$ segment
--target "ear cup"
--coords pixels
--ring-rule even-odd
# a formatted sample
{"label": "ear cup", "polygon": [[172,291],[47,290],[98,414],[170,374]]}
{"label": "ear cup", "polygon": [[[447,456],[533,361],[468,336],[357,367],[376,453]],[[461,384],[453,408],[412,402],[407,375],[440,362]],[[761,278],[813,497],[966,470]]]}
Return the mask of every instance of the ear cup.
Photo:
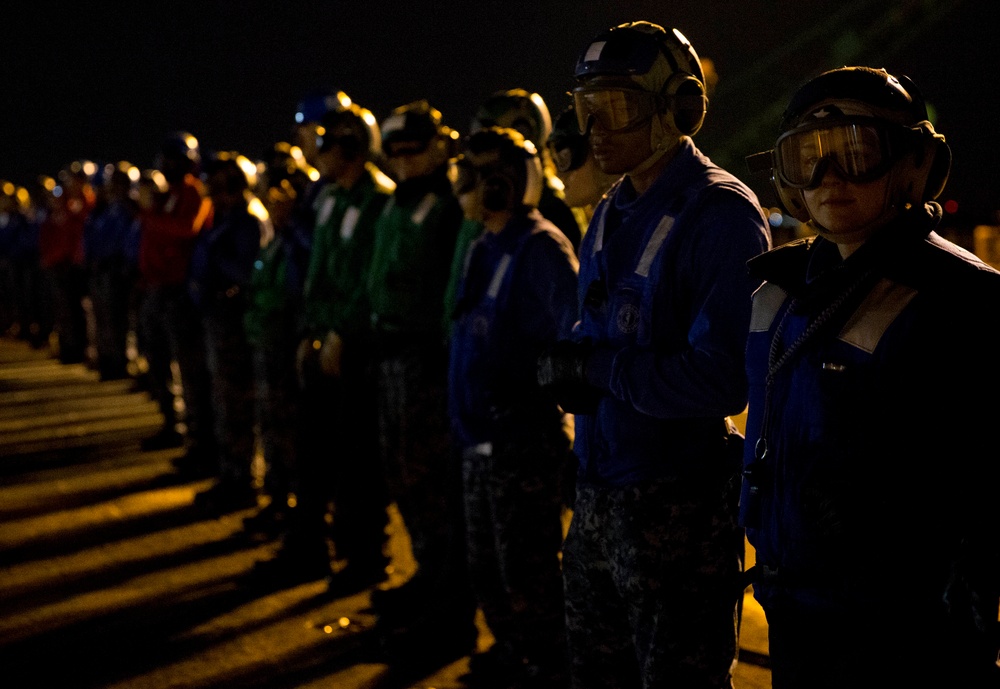
{"label": "ear cup", "polygon": [[916,203],[920,203],[935,199],[942,193],[950,171],[952,157],[950,148],[942,135],[936,133],[929,123],[923,122],[914,130],[917,138],[915,149],[909,161],[912,166],[906,172],[908,201]]}
{"label": "ear cup", "polygon": [[500,175],[493,175],[483,180],[483,207],[488,210],[496,212],[507,210],[512,210],[514,207],[514,190],[511,181]]}
{"label": "ear cup", "polygon": [[537,207],[541,199],[544,185],[544,175],[539,158],[536,156],[532,156],[525,159],[526,173],[525,186],[521,202],[524,206]]}
{"label": "ear cup", "polygon": [[801,222],[807,222],[810,218],[801,190],[785,186],[777,175],[772,175],[771,182],[782,207],[787,213]]}
{"label": "ear cup", "polygon": [[702,127],[707,107],[707,99],[704,85],[695,77],[689,74],[678,73],[672,76],[665,85],[662,92],[666,100],[666,106],[673,125],[681,134],[692,136]]}
{"label": "ear cup", "polygon": [[943,191],[949,175],[952,159],[951,147],[943,141],[936,141],[932,147],[930,153],[933,157],[928,174],[923,196],[925,200],[932,200],[938,197]]}

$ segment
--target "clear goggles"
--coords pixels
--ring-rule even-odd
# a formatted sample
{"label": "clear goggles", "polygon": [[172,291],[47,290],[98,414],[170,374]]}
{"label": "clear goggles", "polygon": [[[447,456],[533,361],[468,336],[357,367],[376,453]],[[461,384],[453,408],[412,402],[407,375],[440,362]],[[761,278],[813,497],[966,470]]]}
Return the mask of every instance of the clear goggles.
{"label": "clear goggles", "polygon": [[654,93],[634,88],[596,88],[592,86],[577,88],[573,93],[575,107],[580,133],[586,133],[590,126],[591,117],[605,130],[614,131],[630,128],[645,121],[659,110],[659,99]]}
{"label": "clear goggles", "polygon": [[884,123],[865,119],[840,120],[835,123],[793,130],[778,138],[774,152],[775,173],[786,186],[798,189],[808,189],[818,187],[831,164],[844,180],[855,183],[865,183],[879,178],[891,168],[903,143],[901,139],[902,128],[892,128]]}

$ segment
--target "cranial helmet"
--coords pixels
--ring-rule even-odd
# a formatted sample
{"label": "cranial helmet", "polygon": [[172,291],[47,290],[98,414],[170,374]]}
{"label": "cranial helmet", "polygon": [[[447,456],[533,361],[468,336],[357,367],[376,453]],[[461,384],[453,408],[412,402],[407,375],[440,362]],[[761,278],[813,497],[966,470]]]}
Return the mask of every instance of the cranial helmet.
{"label": "cranial helmet", "polygon": [[200,164],[201,160],[201,155],[199,143],[196,137],[186,131],[175,131],[167,134],[162,142],[160,150],[160,154],[166,159],[176,160],[185,159],[195,165]]}
{"label": "cranial helmet", "polygon": [[453,178],[456,192],[460,194],[470,191],[478,184],[483,184],[483,207],[492,211],[513,211],[523,207],[537,207],[544,185],[541,163],[534,144],[512,128],[488,127],[472,133],[466,137],[464,151],[455,163]]}
{"label": "cranial helmet", "polygon": [[255,164],[250,160],[236,151],[216,151],[204,162],[203,175],[206,181],[210,183],[221,183],[221,189],[230,194],[236,194],[253,189],[257,183],[257,169]]}
{"label": "cranial helmet", "polygon": [[845,180],[862,183],[890,175],[884,214],[897,212],[908,205],[922,204],[935,198],[942,192],[950,170],[951,152],[943,135],[936,133],[929,120],[925,102],[912,81],[905,76],[895,77],[884,70],[858,66],[837,68],[821,74],[805,84],[795,93],[783,115],[775,148],[771,153],[771,179],[781,202],[788,212],[801,221],[810,220],[801,191],[817,187],[831,164]]}
{"label": "cranial helmet", "polygon": [[436,137],[444,133],[447,129],[442,123],[442,114],[425,100],[421,100],[394,108],[392,112],[381,124],[381,133],[383,148],[396,141],[415,142],[422,144],[426,144]]}
{"label": "cranial helmet", "polygon": [[[619,25],[598,34],[580,54],[576,64],[575,75],[579,85],[574,91],[581,131],[586,131],[591,114],[587,107],[587,99],[581,99],[578,94],[612,89],[643,92],[653,96],[631,113],[626,126],[636,125],[655,113],[664,116],[668,128],[685,135],[694,135],[702,125],[707,107],[705,78],[699,57],[685,36],[676,29],[667,30],[651,22],[639,21]],[[661,142],[653,141],[653,149]]]}
{"label": "cranial helmet", "polygon": [[167,134],[161,144],[156,161],[156,167],[160,169],[170,182],[176,182],[183,178],[186,173],[198,174],[201,162],[201,150],[197,138],[187,131],[175,131]]}
{"label": "cranial helmet", "polygon": [[140,179],[140,170],[127,160],[120,160],[114,163],[109,163],[104,166],[103,177],[105,187],[128,191],[132,189]]}
{"label": "cranial helmet", "polygon": [[473,119],[470,132],[489,127],[513,128],[538,147],[544,145],[550,135],[552,127],[549,109],[540,95],[520,88],[496,92],[481,104]]}
{"label": "cranial helmet", "polygon": [[330,112],[340,110],[350,105],[352,99],[343,91],[331,89],[310,92],[297,104],[295,118],[296,124],[303,124],[313,122],[320,122],[324,115]]}
{"label": "cranial helmet", "polygon": [[556,168],[561,174],[580,168],[585,161],[589,152],[589,145],[588,136],[579,130],[575,106],[571,104],[558,115],[554,123],[552,132],[547,141],[547,145]]}
{"label": "cranial helmet", "polygon": [[310,182],[319,179],[319,173],[306,161],[303,151],[297,146],[285,141],[279,141],[267,152],[264,161],[264,174],[266,184],[270,186],[279,185],[285,179],[298,192],[303,191]]}
{"label": "cranial helmet", "polygon": [[354,103],[350,103],[342,109],[328,112],[322,118],[316,132],[317,151],[323,152],[335,145],[339,145],[343,154],[347,159],[354,159],[361,155],[369,159],[380,157],[382,150],[381,135],[375,118],[371,111]]}

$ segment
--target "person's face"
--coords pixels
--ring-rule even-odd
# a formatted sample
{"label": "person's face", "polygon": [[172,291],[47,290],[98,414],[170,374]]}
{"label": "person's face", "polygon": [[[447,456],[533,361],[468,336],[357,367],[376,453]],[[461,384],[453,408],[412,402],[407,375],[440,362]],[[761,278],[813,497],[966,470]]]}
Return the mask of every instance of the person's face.
{"label": "person's face", "polygon": [[415,141],[395,141],[386,146],[385,152],[390,173],[399,181],[403,181],[423,177],[432,173],[442,162],[435,146]]}
{"label": "person's face", "polygon": [[312,122],[295,125],[293,132],[293,143],[301,149],[306,160],[309,164],[318,168],[316,163],[318,154],[316,144],[317,134],[316,130],[317,124]]}
{"label": "person's face", "polygon": [[324,178],[335,180],[343,176],[348,166],[348,161],[344,155],[340,146],[334,144],[324,151],[317,152],[315,160],[315,165],[317,169]]}
{"label": "person's face", "polygon": [[598,190],[595,175],[597,165],[593,155],[588,153],[584,162],[579,168],[557,173],[564,186],[564,199],[570,207],[580,208],[595,204],[603,192]]}
{"label": "person's face", "polygon": [[287,180],[282,183],[269,187],[263,200],[274,225],[276,229],[281,229],[288,225],[295,202],[296,194]]}
{"label": "person's face", "polygon": [[651,141],[651,119],[647,119],[632,127],[614,130],[605,129],[598,120],[593,121],[590,132],[590,145],[594,160],[603,172],[615,175],[620,175],[636,168],[652,154]]}
{"label": "person's face", "polygon": [[484,219],[485,210],[483,204],[483,185],[477,182],[470,188],[463,190],[453,183],[453,188],[458,199],[464,215],[467,219],[482,223]]}
{"label": "person's face", "polygon": [[810,216],[813,220],[832,234],[853,232],[872,224],[883,212],[886,200],[889,175],[887,174],[873,181],[860,183],[846,181],[837,171],[834,166],[828,166],[820,184],[815,188],[802,190],[804,201]]}
{"label": "person's face", "polygon": [[456,162],[452,164],[449,170],[449,178],[452,184],[452,189],[459,201],[466,218],[477,222],[484,222],[486,211],[483,201],[484,186],[482,182],[482,177],[476,163],[484,163],[483,156],[463,156]]}
{"label": "person's face", "polygon": [[206,186],[208,193],[212,200],[214,206],[221,209],[228,209],[236,206],[243,198],[242,192],[236,193],[229,189],[229,178],[225,172],[219,171],[210,175],[206,181]]}

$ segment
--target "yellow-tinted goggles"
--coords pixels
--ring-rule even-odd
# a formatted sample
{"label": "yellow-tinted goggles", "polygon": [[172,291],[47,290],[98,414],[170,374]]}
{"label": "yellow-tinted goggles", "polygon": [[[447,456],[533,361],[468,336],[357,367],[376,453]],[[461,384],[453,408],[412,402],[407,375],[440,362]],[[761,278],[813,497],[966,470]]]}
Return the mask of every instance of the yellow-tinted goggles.
{"label": "yellow-tinted goggles", "polygon": [[603,129],[614,131],[629,128],[645,121],[657,111],[657,97],[652,93],[638,89],[624,88],[603,88],[599,89],[580,87],[573,92],[576,113],[580,132],[587,133],[592,117]]}
{"label": "yellow-tinted goggles", "polygon": [[793,188],[813,188],[819,185],[829,166],[834,165],[843,179],[851,182],[862,183],[878,179],[890,169],[894,161],[894,148],[898,148],[899,137],[881,123],[861,119],[857,121],[843,120],[828,125],[790,131],[777,139],[775,150],[775,172],[786,185]]}

